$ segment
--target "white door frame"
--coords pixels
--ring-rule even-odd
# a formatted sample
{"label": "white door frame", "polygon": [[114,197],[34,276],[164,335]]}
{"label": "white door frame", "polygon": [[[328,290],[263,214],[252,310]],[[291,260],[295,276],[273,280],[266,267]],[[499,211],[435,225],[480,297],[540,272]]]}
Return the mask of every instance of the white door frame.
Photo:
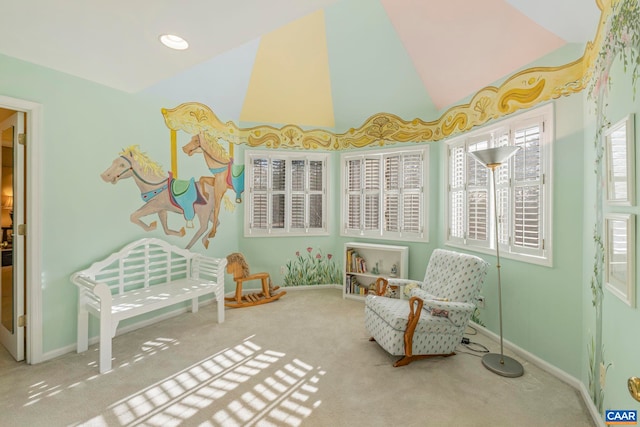
{"label": "white door frame", "polygon": [[42,225],[41,203],[42,167],[42,105],[33,102],[0,95],[0,107],[12,110],[25,112],[27,116],[27,140],[25,150],[25,155],[27,159],[26,196],[27,209],[25,217],[26,229],[25,243],[27,247],[27,269],[25,277],[26,285],[26,311],[27,333],[25,359],[27,363],[34,364],[43,361],[42,306],[42,285],[41,281],[42,261],[41,247]]}

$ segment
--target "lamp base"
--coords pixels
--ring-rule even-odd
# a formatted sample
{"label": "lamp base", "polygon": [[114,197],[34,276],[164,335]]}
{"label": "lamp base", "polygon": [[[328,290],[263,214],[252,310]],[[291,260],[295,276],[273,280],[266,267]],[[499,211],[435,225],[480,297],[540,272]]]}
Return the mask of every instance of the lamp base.
{"label": "lamp base", "polygon": [[507,356],[495,353],[490,353],[482,356],[482,364],[489,370],[499,375],[507,377],[518,377],[523,375],[524,371],[523,366],[516,360]]}

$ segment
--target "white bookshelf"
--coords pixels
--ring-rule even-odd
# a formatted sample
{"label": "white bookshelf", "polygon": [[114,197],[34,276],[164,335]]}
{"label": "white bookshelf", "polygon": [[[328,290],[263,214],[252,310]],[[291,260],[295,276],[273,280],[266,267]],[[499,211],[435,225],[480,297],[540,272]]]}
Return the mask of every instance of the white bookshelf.
{"label": "white bookshelf", "polygon": [[[356,242],[350,242],[345,244],[343,255],[344,277],[343,282],[343,298],[363,299],[369,291],[369,287],[379,277],[388,277],[406,278],[408,274],[408,247],[404,246],[387,245]],[[395,274],[391,271],[395,265]]]}

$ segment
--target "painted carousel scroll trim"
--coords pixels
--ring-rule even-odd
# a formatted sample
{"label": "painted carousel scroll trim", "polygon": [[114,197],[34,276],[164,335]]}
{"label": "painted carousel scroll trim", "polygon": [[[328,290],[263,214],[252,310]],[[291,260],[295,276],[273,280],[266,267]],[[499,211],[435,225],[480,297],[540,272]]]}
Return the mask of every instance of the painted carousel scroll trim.
{"label": "painted carousel scroll trim", "polygon": [[469,103],[451,107],[435,121],[426,122],[417,118],[408,122],[393,114],[379,113],[368,118],[361,127],[339,134],[319,129],[305,130],[296,125],[291,124],[278,128],[266,125],[246,128],[241,128],[231,121],[222,123],[208,106],[195,102],[182,104],[172,110],[162,109],[166,124],[172,130],[182,130],[190,134],[203,132],[212,138],[220,138],[232,144],[246,144],[252,147],[340,150],[365,147],[372,144],[385,145],[401,142],[426,142],[437,141],[457,133],[464,132],[489,121],[535,105],[539,103],[580,92],[585,88],[593,69],[594,63],[603,41],[604,23],[612,5],[617,0],[595,0],[602,13],[594,41],[587,43],[582,57],[571,63],[557,67],[537,67],[526,69],[511,76],[499,87],[487,86],[476,93]]}
{"label": "painted carousel scroll trim", "polygon": [[247,139],[247,144],[251,147],[257,147],[263,145],[270,148],[278,148],[280,145],[280,140],[275,133],[270,133],[263,136],[254,136],[250,135]]}
{"label": "painted carousel scroll trim", "polygon": [[222,123],[207,106],[197,103],[185,103],[171,110],[163,110],[166,124],[171,130],[181,130],[194,134],[202,131],[214,138],[220,138],[235,144],[246,144],[252,147],[340,150],[351,148],[361,148],[373,144],[383,145],[398,142],[413,142],[436,141],[485,123],[489,121],[548,100],[582,91],[585,87],[583,76],[586,55],[579,60],[561,67],[539,67],[521,72],[511,77],[498,88],[492,86],[486,87],[476,93],[469,103],[452,107],[437,120],[429,122],[418,119],[406,121],[392,114],[380,113],[372,116],[359,128],[338,135],[324,130],[305,130],[295,125],[286,125],[279,129],[271,126],[259,126],[248,128],[240,128],[232,122]]}

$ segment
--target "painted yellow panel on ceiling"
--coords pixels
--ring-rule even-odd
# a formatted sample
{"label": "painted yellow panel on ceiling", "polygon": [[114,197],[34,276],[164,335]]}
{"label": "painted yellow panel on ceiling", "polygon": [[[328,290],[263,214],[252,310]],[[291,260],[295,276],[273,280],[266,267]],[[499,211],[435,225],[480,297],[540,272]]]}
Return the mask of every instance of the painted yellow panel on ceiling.
{"label": "painted yellow panel on ceiling", "polygon": [[319,11],[278,29],[262,37],[257,53],[240,117],[240,121],[263,123],[292,123],[303,126],[333,127],[335,122],[331,92],[331,86],[325,28],[324,11]]}

